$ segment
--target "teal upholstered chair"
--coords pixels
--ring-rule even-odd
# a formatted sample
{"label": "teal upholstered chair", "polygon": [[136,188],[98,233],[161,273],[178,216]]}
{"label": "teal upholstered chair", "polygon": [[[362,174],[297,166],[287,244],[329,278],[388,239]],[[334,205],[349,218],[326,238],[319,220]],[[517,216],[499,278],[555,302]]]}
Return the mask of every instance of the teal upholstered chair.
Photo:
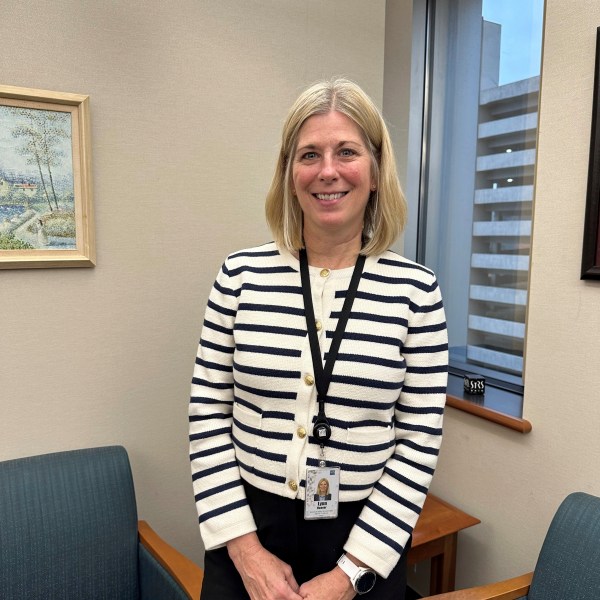
{"label": "teal upholstered chair", "polygon": [[534,572],[503,582],[432,596],[428,600],[600,600],[600,498],[579,492],[570,495],[562,502],[552,521],[543,544]]}
{"label": "teal upholstered chair", "polygon": [[138,522],[133,480],[125,448],[114,446],[63,452],[0,462],[0,599],[5,600],[134,600],[142,599],[181,600],[199,596],[202,576],[200,568],[162,541],[145,522]]}

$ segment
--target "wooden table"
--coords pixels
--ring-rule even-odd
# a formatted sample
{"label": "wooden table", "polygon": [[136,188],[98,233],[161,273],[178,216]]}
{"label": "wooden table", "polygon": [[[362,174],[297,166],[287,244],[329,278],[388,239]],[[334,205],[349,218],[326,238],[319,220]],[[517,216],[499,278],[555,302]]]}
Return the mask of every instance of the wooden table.
{"label": "wooden table", "polygon": [[458,531],[480,523],[480,520],[462,511],[432,494],[428,494],[420,516],[413,533],[412,545],[408,555],[408,564],[412,565],[427,559],[431,559],[430,587],[430,595],[453,591],[455,587],[455,578]]}

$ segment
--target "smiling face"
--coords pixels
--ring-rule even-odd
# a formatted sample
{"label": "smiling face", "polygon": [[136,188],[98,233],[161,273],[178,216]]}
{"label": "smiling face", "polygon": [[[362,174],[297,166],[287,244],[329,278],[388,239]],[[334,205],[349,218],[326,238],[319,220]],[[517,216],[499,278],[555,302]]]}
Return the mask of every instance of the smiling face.
{"label": "smiling face", "polygon": [[365,209],[375,185],[372,172],[370,153],[356,123],[340,112],[333,111],[325,114],[313,115],[306,120],[299,131],[296,151],[293,156],[292,175],[293,189],[303,212],[305,240],[311,236],[335,235],[347,240],[362,235]]}
{"label": "smiling face", "polygon": [[327,479],[321,479],[318,484],[318,491],[319,495],[324,496],[326,496],[328,493],[329,484]]}

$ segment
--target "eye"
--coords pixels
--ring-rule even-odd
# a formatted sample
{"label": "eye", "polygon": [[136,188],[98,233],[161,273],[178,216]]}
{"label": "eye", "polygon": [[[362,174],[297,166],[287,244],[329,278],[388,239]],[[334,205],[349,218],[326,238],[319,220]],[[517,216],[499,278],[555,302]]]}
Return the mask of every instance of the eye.
{"label": "eye", "polygon": [[317,157],[317,153],[313,151],[308,151],[310,152],[305,152],[301,157],[302,160],[313,160]]}
{"label": "eye", "polygon": [[343,157],[351,157],[356,155],[356,152],[353,150],[349,148],[344,148],[340,150],[340,155]]}

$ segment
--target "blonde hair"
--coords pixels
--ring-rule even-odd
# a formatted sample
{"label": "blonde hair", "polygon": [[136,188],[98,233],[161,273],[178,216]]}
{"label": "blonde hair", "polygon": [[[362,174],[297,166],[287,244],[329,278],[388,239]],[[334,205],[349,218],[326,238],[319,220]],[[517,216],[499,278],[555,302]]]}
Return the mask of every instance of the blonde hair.
{"label": "blonde hair", "polygon": [[346,79],[338,78],[316,83],[303,92],[292,106],[284,123],[280,150],[272,182],[266,197],[265,209],[267,222],[278,245],[292,252],[303,247],[303,228],[302,210],[292,191],[292,164],[300,129],[309,117],[334,111],[344,114],[357,124],[363,136],[371,157],[373,177],[377,185],[376,190],[371,193],[365,212],[363,233],[365,244],[361,252],[366,255],[376,255],[386,251],[403,230],[406,223],[407,213],[406,201],[398,180],[393,149],[387,128],[379,111],[372,101],[358,85]]}

